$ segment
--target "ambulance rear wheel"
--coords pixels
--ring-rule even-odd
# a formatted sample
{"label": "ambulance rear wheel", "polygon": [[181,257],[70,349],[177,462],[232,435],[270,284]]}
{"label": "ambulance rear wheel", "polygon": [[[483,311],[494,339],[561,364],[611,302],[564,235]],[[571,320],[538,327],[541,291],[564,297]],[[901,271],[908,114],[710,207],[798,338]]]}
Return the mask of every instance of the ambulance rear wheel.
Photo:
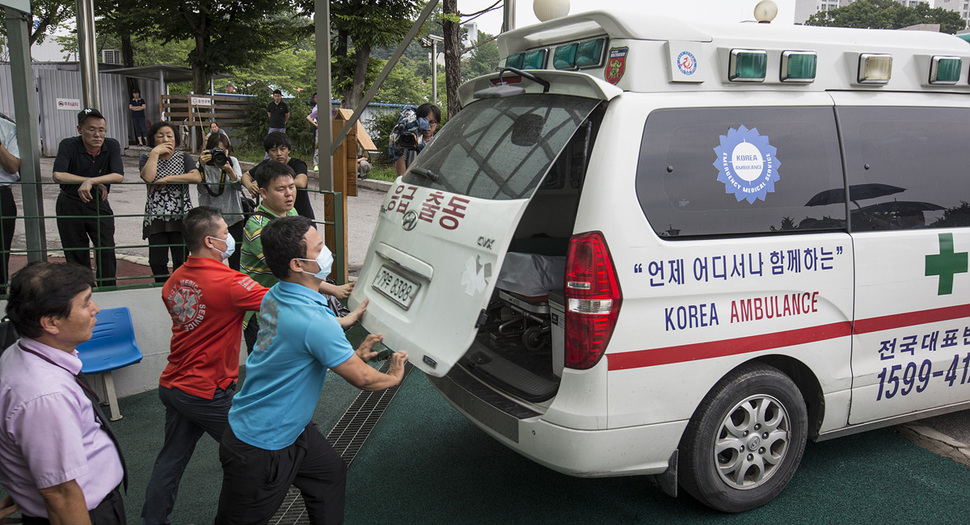
{"label": "ambulance rear wheel", "polygon": [[705,505],[723,512],[741,512],[761,506],[779,494],[791,479],[801,460],[807,440],[807,411],[804,399],[795,384],[779,370],[770,366],[758,364],[736,370],[717,383],[695,412],[686,429],[680,445],[680,483],[685,490]]}

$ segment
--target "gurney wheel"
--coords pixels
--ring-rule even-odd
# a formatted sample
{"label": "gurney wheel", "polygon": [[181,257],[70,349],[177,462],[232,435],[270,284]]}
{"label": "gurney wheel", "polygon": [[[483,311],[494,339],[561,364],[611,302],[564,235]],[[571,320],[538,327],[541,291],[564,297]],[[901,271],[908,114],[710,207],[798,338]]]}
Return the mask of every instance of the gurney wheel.
{"label": "gurney wheel", "polygon": [[526,328],[522,336],[523,345],[530,351],[535,351],[540,349],[547,344],[549,336],[548,331],[544,331],[541,326],[533,326]]}

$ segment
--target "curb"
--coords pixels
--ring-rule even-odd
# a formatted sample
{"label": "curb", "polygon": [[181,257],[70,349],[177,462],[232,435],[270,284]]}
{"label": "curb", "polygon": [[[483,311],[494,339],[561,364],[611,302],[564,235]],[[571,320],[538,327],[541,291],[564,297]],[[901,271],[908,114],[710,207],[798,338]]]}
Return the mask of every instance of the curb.
{"label": "curb", "polygon": [[970,467],[970,447],[954,439],[927,426],[916,423],[909,423],[894,427],[896,431],[903,437],[915,444],[930,451],[964,465]]}

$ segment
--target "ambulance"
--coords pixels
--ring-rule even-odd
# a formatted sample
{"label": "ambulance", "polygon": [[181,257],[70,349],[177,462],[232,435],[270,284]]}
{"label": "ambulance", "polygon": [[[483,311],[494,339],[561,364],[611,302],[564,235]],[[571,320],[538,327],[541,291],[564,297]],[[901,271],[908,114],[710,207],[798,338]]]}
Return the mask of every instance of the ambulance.
{"label": "ambulance", "polygon": [[970,407],[970,45],[954,36],[931,32],[842,29],[760,23],[710,24],[660,16],[634,9],[629,11],[585,12],[505,33],[499,39],[500,70],[465,83],[459,91],[463,105],[388,192],[350,306],[370,301],[360,332],[381,333],[389,350],[404,350],[450,403],[485,432],[524,456],[565,474],[588,477],[652,475],[671,496],[682,489],[714,510],[738,513],[764,504],[781,492],[796,472],[808,439],[820,441]]}

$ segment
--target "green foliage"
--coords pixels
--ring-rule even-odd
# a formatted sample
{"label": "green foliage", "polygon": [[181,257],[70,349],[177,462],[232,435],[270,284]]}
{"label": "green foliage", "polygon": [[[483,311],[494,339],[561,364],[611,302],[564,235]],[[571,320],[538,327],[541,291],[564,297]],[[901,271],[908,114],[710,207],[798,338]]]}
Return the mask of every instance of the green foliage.
{"label": "green foliage", "polygon": [[[288,136],[292,144],[291,156],[308,161],[312,158],[314,143],[314,127],[305,119],[312,109],[312,98],[300,96],[295,98],[285,100],[290,110],[290,116],[286,126]],[[243,127],[243,142],[240,146],[242,151],[256,150],[265,152],[263,148],[263,140],[268,132],[267,106],[272,100],[270,87],[264,84],[262,88],[256,89],[252,98],[246,109]]]}
{"label": "green foliage", "polygon": [[380,114],[371,120],[371,127],[375,132],[371,133],[371,137],[378,149],[378,158],[375,159],[378,163],[389,164],[391,161],[388,155],[389,143],[389,136],[397,121],[399,113],[397,111]]}
{"label": "green foliage", "polygon": [[256,63],[265,55],[290,46],[312,31],[309,21],[297,16],[293,2],[285,0],[227,0],[215,3],[201,0],[154,0],[149,9],[141,0],[104,0],[98,3],[98,12],[103,18],[105,24],[118,34],[127,34],[137,38],[154,38],[163,42],[189,40],[194,44],[186,59],[193,69],[195,78],[193,86],[196,92],[207,92],[209,75]]}
{"label": "green foliage", "polygon": [[806,25],[881,29],[897,29],[919,24],[940,24],[940,31],[951,35],[965,28],[966,23],[957,12],[941,8],[930,8],[928,4],[921,3],[914,7],[907,7],[893,0],[859,0],[846,6],[813,15],[806,21]]}
{"label": "green foliage", "polygon": [[431,95],[430,84],[425,77],[418,75],[410,60],[402,58],[402,62],[392,70],[384,83],[376,93],[374,101],[378,102],[408,104],[420,104],[429,100]]}
{"label": "green foliage", "polygon": [[391,182],[396,181],[397,175],[393,165],[375,165],[368,174],[368,178],[373,179]]}
{"label": "green foliage", "polygon": [[498,65],[499,61],[499,54],[496,42],[492,36],[480,31],[478,36],[477,47],[463,60],[462,67],[462,72],[463,80],[467,81],[480,76],[494,72]]}
{"label": "green foliage", "polygon": [[[57,29],[64,22],[75,17],[75,0],[32,0],[30,4],[31,8],[31,32],[29,38],[29,44],[41,43]],[[0,8],[0,35],[6,36],[6,27],[5,10]]]}
{"label": "green foliage", "polygon": [[331,16],[332,56],[337,58],[333,64],[334,84],[341,87],[342,98],[349,107],[354,107],[376,74],[370,59],[371,52],[374,48],[395,46],[408,31],[411,25],[411,18],[417,13],[418,0],[331,0],[330,7]]}

